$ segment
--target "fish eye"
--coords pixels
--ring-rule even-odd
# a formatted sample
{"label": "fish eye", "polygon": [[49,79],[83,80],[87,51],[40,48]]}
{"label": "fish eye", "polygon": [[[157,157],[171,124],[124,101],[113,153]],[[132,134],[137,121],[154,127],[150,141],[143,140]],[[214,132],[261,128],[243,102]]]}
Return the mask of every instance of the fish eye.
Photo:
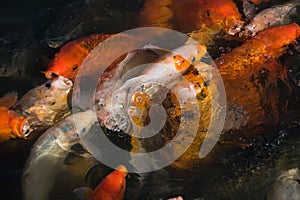
{"label": "fish eye", "polygon": [[195,62],[196,61],[196,57],[194,55],[191,60],[191,62]]}
{"label": "fish eye", "polygon": [[76,65],[73,66],[72,70],[76,70],[78,67],[77,63]]}
{"label": "fish eye", "polygon": [[45,84],[46,89],[47,88],[50,88],[51,87],[51,83],[49,82]]}

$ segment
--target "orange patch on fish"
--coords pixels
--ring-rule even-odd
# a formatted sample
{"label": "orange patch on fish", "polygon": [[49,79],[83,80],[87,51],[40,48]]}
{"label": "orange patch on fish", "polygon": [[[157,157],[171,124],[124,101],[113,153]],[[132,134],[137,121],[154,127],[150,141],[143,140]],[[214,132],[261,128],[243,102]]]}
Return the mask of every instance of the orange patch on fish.
{"label": "orange patch on fish", "polygon": [[181,56],[179,55],[174,55],[173,57],[175,66],[177,71],[182,72],[187,70],[191,65],[191,63]]}
{"label": "orange patch on fish", "polygon": [[0,142],[2,142],[8,140],[12,138],[24,138],[26,137],[25,133],[28,120],[25,118],[21,116],[18,116],[15,112],[4,107],[0,107]]}
{"label": "orange patch on fish", "polygon": [[107,34],[93,34],[95,35],[87,36],[83,37],[70,42],[63,46],[59,52],[55,56],[48,69],[45,73],[46,78],[52,79],[58,76],[63,76],[74,81],[81,64],[89,53],[100,43],[111,36]]}
{"label": "orange patch on fish", "polygon": [[123,200],[126,186],[126,181],[125,177],[126,177],[128,172],[127,171],[126,167],[122,165],[121,165],[116,168],[116,170],[111,173],[103,179],[93,192],[91,196],[91,200]]}
{"label": "orange patch on fish", "polygon": [[218,29],[224,29],[229,32],[235,26],[243,24],[241,20],[241,16],[236,5],[233,0],[185,0],[186,1],[178,0],[161,1],[159,0],[150,0],[146,2],[143,10],[141,13],[141,17],[142,25],[151,25],[163,27],[168,28],[172,28],[180,31],[189,32],[200,29],[204,26],[212,28],[213,27],[218,27]]}

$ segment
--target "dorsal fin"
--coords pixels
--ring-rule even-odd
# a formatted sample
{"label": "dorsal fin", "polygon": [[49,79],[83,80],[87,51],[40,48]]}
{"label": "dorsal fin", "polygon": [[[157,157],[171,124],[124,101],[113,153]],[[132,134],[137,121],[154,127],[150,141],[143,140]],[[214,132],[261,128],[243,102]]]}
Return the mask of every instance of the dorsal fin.
{"label": "dorsal fin", "polygon": [[0,99],[0,105],[1,107],[5,107],[9,109],[10,108],[16,104],[18,96],[17,92],[13,92],[15,91],[11,92],[10,92],[6,94],[1,98]]}

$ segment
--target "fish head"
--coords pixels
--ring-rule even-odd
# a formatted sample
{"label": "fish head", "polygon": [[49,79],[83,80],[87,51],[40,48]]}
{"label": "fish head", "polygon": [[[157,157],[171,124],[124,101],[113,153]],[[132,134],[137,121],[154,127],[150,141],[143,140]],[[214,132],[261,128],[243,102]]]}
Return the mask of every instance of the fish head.
{"label": "fish head", "polygon": [[92,199],[108,199],[121,200],[125,197],[124,196],[126,185],[126,177],[128,173],[126,167],[122,165],[120,165],[112,172],[101,181],[101,183],[97,186],[92,195]]}
{"label": "fish head", "polygon": [[234,35],[240,32],[241,30],[244,26],[244,22],[240,20],[236,19],[235,19],[231,21],[230,22],[229,24],[225,26],[225,30],[228,34],[233,35]]}
{"label": "fish head", "polygon": [[73,47],[73,49],[69,48],[64,48],[56,55],[54,59],[50,64],[47,71],[44,72],[46,78],[49,79],[53,79],[57,77],[58,76],[63,76],[72,80],[75,80],[77,74],[80,66],[85,58],[86,58],[87,54],[86,52],[82,52],[77,49],[77,48]]}
{"label": "fish head", "polygon": [[52,66],[51,64],[49,70],[45,71],[44,73],[46,78],[49,79],[53,79],[57,77],[58,76],[63,76],[71,79],[74,80],[79,68],[78,64],[75,60],[73,61],[68,61],[70,62],[64,61],[56,62],[52,62]]}

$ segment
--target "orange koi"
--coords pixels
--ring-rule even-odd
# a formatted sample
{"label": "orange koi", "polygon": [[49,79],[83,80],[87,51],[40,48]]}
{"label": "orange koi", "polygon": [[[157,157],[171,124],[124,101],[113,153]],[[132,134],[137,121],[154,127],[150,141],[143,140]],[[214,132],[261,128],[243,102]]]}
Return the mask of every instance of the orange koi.
{"label": "orange koi", "polygon": [[143,10],[141,13],[141,20],[142,25],[150,25],[159,26],[167,28],[172,28],[181,31],[185,32],[189,32],[201,29],[204,27],[211,29],[219,30],[217,31],[224,30],[230,34],[234,34],[240,30],[243,24],[241,20],[241,16],[235,3],[231,0],[218,0],[214,1],[208,0],[189,0],[185,1],[177,0],[166,0],[162,1],[158,0],[150,0],[146,2]]}
{"label": "orange koi", "polygon": [[25,118],[21,116],[18,116],[13,110],[9,110],[5,107],[0,107],[0,142],[1,142],[14,138],[25,138],[28,134],[29,127],[28,124],[28,119]]}
{"label": "orange koi", "polygon": [[74,193],[80,197],[81,199],[98,200],[123,200],[126,186],[126,181],[125,177],[126,177],[128,172],[127,171],[126,167],[122,165],[121,165],[116,168],[116,170],[112,172],[102,180],[100,184],[92,191],[91,189],[87,188],[79,188],[74,190]]}
{"label": "orange koi", "polygon": [[87,36],[83,37],[70,42],[63,46],[60,50],[55,56],[55,57],[51,63],[48,70],[44,72],[47,79],[52,79],[58,76],[63,76],[74,81],[81,64],[89,53],[100,43],[111,36],[107,34],[93,34],[95,35]]}
{"label": "orange koi", "polygon": [[239,47],[221,57],[216,63],[222,73],[222,77],[226,80],[236,79],[238,77],[243,73],[248,73],[257,68],[257,66],[261,66],[265,63],[271,58],[275,59],[282,55],[286,51],[286,46],[294,42],[300,35],[300,27],[295,23],[291,23],[293,24],[282,26],[274,27],[263,31]]}
{"label": "orange koi", "polygon": [[[220,57],[215,62],[218,67],[224,82],[229,110],[227,116],[231,115],[231,118],[238,117],[239,125],[235,125],[227,123],[228,127],[224,129],[244,129],[249,130],[258,129],[252,132],[260,132],[269,125],[277,123],[280,110],[284,110],[285,105],[278,106],[279,100],[279,92],[277,84],[278,79],[287,84],[287,74],[285,69],[275,60],[286,52],[286,47],[294,42],[300,35],[300,27],[294,23],[293,24],[275,27],[259,32],[256,36],[230,52]],[[287,88],[290,85],[286,84]],[[239,111],[239,116],[236,115]]]}

